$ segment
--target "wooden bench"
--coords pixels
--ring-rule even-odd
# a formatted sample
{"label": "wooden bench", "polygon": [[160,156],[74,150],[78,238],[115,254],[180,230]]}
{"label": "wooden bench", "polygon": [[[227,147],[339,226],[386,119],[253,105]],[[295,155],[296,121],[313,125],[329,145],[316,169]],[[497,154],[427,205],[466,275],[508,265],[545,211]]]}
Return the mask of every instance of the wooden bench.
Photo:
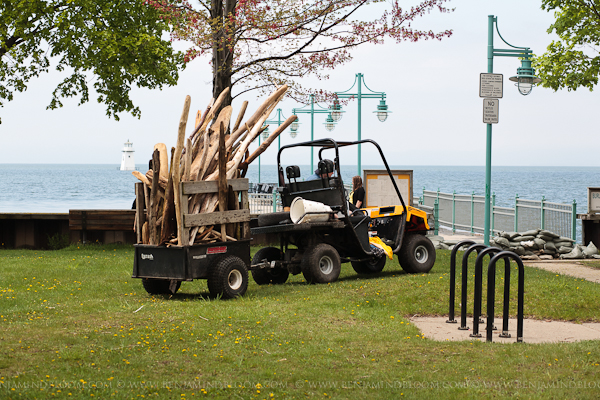
{"label": "wooden bench", "polygon": [[69,229],[72,231],[81,231],[81,239],[83,243],[96,240],[106,243],[111,243],[119,242],[128,243],[134,241],[126,239],[134,234],[133,230],[135,217],[135,210],[69,210]]}

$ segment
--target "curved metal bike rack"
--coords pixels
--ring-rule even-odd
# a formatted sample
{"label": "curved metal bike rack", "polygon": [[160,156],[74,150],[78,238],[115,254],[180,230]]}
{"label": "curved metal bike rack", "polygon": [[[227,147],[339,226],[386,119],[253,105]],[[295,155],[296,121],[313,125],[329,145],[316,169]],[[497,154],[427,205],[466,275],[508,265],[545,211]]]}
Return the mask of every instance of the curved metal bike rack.
{"label": "curved metal bike rack", "polygon": [[450,261],[450,284],[449,307],[449,317],[446,323],[457,323],[454,317],[455,315],[455,294],[456,260],[456,255],[461,247],[469,246],[475,244],[475,242],[470,240],[464,240],[457,243],[454,247],[451,252]]}
{"label": "curved metal bike rack", "polygon": [[[519,273],[518,278],[518,293],[517,316],[517,342],[523,342],[523,315],[524,293],[524,266],[520,257],[515,253],[508,251],[501,251],[492,258],[488,266],[487,322],[487,329],[486,341],[491,342],[494,320],[496,263],[501,259],[505,259],[505,278],[510,275],[510,259],[514,260],[517,264]],[[504,308],[503,317],[504,321],[503,330],[504,337],[510,337],[507,332],[508,328],[508,310],[509,296],[508,294],[509,282],[506,282],[504,293]]]}
{"label": "curved metal bike rack", "polygon": [[467,248],[464,253],[462,261],[462,270],[461,293],[461,326],[457,329],[462,330],[468,330],[469,328],[467,325],[467,293],[468,271],[468,260],[469,256],[473,251],[477,251],[478,253],[482,250],[487,248],[488,246],[481,244],[474,244]]}
{"label": "curved metal bike rack", "polygon": [[[469,335],[472,337],[479,337],[483,336],[479,332],[479,323],[485,323],[481,317],[482,299],[483,295],[482,290],[483,261],[486,255],[489,255],[490,259],[494,256],[493,255],[502,251],[502,249],[494,247],[489,247],[478,253],[475,263],[475,277],[474,298],[473,321],[473,333]],[[507,296],[507,288],[509,288],[509,284],[507,280],[505,280],[505,296]],[[508,280],[510,276],[508,273]]]}

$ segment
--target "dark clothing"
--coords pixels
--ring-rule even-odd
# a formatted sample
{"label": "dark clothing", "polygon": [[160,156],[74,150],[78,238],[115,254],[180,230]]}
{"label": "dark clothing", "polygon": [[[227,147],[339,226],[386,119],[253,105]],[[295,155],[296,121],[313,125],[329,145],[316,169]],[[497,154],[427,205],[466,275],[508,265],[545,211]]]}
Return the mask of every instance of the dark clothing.
{"label": "dark clothing", "polygon": [[361,186],[353,192],[352,199],[352,204],[356,206],[357,201],[361,201],[361,206],[364,207],[365,203],[365,191],[364,187]]}

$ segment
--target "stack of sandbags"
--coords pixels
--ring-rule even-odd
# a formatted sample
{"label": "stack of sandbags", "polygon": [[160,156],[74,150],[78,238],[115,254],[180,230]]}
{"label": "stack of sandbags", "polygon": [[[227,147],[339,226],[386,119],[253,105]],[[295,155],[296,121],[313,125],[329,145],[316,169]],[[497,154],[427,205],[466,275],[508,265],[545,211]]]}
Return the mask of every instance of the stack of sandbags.
{"label": "stack of sandbags", "polygon": [[565,254],[561,254],[560,257],[562,259],[576,259],[593,258],[600,259],[599,249],[593,244],[595,243],[591,242],[586,246],[580,245],[576,245],[571,252]]}
{"label": "stack of sandbags", "polygon": [[[251,143],[267,128],[262,126],[287,92],[287,85],[283,85],[272,93],[258,108],[252,116],[242,123],[248,102],[244,102],[233,127],[230,129],[232,106],[221,107],[223,102],[229,93],[229,88],[225,89],[216,100],[212,99],[204,113],[197,111],[194,129],[186,141],[185,134],[191,100],[190,96],[186,97],[178,129],[177,146],[172,148],[170,162],[165,144],[159,143],[155,145],[150,171],[144,174],[134,170],[133,174],[144,183],[144,194],[147,212],[147,217],[142,229],[142,243],[155,245],[182,243],[183,234],[187,235],[183,228],[182,217],[183,211],[180,202],[180,181],[219,181],[219,188],[227,186],[225,180],[244,177],[249,164],[259,156],[297,117],[293,115],[280,125],[251,155],[248,150]],[[208,213],[227,210],[227,203],[236,203],[234,194],[219,189],[220,193],[197,194],[188,197],[188,208],[185,212],[191,214]],[[220,240],[224,241],[229,238],[223,231],[219,232],[211,226],[193,227],[188,238],[190,244]]]}
{"label": "stack of sandbags", "polygon": [[500,232],[490,243],[491,246],[495,246],[503,249],[513,251],[524,259],[552,259],[571,252],[574,248],[574,240],[570,238],[564,237],[547,230],[536,229],[523,232]]}

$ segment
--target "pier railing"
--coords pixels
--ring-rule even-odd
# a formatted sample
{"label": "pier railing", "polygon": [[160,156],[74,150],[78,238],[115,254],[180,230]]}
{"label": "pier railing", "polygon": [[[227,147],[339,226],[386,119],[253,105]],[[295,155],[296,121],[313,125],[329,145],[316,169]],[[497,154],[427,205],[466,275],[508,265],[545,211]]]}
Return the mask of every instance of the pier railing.
{"label": "pier railing", "polygon": [[[491,199],[491,207],[492,211],[491,228],[493,233],[504,231],[524,231],[534,229],[546,229],[563,236],[577,240],[581,234],[577,226],[577,205],[575,200],[570,204],[547,202],[543,196],[541,200],[532,200],[522,199],[516,194],[514,201],[514,207],[504,207],[496,206],[496,197],[494,193]],[[485,197],[472,194],[466,195],[436,191],[428,191],[424,189],[418,201],[420,206],[425,210],[432,209],[436,225],[448,228],[454,232],[458,230],[474,233],[483,233]]]}

